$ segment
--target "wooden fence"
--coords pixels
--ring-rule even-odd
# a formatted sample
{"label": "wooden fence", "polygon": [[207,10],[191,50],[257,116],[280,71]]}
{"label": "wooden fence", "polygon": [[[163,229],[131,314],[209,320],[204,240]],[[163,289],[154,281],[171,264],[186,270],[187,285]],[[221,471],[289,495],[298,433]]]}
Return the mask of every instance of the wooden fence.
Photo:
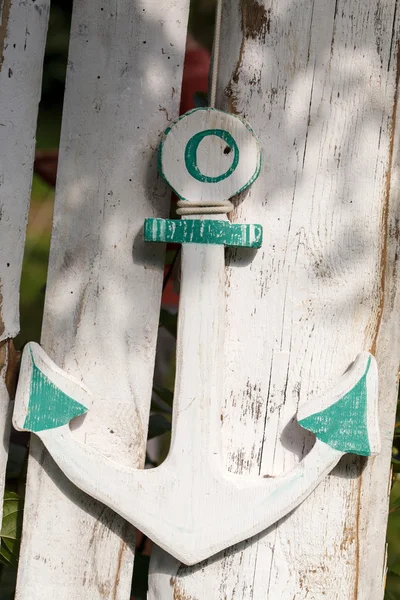
{"label": "wooden fence", "polygon": [[[263,224],[265,240],[260,251],[227,250],[225,297],[224,391],[221,406],[221,430],[225,464],[233,474],[277,475],[294,467],[313,444],[311,437],[294,420],[299,405],[328,389],[363,349],[375,355],[379,364],[381,454],[370,459],[347,455],[305,502],[275,526],[192,567],[185,566],[155,547],[150,568],[149,600],[307,600],[382,600],[385,580],[385,535],[399,356],[399,299],[397,277],[399,225],[399,149],[397,123],[400,64],[400,13],[395,0],[224,0],[218,82],[217,107],[247,119],[262,142],[263,160],[261,175],[247,196],[230,215],[232,222]],[[94,406],[74,436],[122,465],[142,467],[144,463],[164,263],[163,246],[143,243],[143,219],[168,216],[170,192],[157,173],[157,149],[162,132],[178,115],[189,6],[189,0],[74,0],[51,249],[41,344],[53,361],[92,390]],[[36,437],[31,442],[16,600],[129,600],[135,541],[133,526],[73,486],[64,476]],[[49,7],[49,0],[2,0],[0,27],[0,372],[0,431],[7,441],[14,364],[12,340],[18,332],[18,295],[34,153],[35,131]],[[0,447],[0,492],[4,485],[6,448]]]}

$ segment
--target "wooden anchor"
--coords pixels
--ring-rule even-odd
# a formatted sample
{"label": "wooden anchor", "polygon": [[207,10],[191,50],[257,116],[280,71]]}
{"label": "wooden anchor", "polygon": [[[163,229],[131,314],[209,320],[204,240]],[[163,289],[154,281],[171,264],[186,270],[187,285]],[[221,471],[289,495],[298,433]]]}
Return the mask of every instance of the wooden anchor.
{"label": "wooden anchor", "polygon": [[77,439],[70,430],[69,421],[90,409],[91,395],[88,389],[55,364],[37,343],[29,343],[24,351],[14,413],[14,424],[17,429],[35,432],[65,475],[79,488],[110,507],[151,538],[155,543],[187,565],[194,564],[269,527],[298,506],[334,467],[346,452],[369,456],[379,452],[379,432],[377,414],[377,367],[374,357],[367,352],[361,353],[332,390],[300,407],[297,422],[316,435],[316,441],[308,455],[290,472],[271,478],[235,475],[225,470],[220,445],[220,411],[224,380],[223,364],[224,346],[224,245],[259,248],[262,238],[261,226],[230,224],[225,215],[230,206],[229,198],[248,187],[258,177],[261,161],[258,141],[249,126],[236,117],[213,109],[198,109],[185,115],[165,131],[159,154],[160,171],[181,199],[179,205],[183,218],[179,221],[147,218],[144,229],[146,241],[182,242],[182,276],[178,327],[177,360],[171,447],[167,458],[159,467],[147,470],[129,468],[107,458]]}

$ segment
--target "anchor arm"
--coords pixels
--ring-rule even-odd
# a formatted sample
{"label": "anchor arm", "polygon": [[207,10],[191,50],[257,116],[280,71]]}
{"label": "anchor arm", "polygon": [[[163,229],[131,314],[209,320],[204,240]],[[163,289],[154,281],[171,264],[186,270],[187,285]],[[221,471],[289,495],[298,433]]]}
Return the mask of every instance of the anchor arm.
{"label": "anchor arm", "polygon": [[[143,470],[126,467],[107,458],[75,438],[68,425],[57,428],[36,432],[62,471],[75,485],[94,498],[104,503],[151,538],[158,545],[174,555],[185,564],[194,564],[243,539],[259,533],[287,514],[309,495],[322,479],[338,462],[342,454],[319,440],[305,459],[288,474],[271,479],[235,476],[210,465],[209,476],[203,481],[199,472],[199,486],[215,490],[209,501],[196,489],[193,494],[189,484],[184,491],[181,485],[182,475],[172,464],[149,470]],[[198,532],[191,521],[183,518],[183,504],[193,505],[193,515],[205,513],[209,516]],[[173,543],[174,538],[180,539],[178,545]],[[159,498],[163,489],[164,499]],[[183,502],[178,500],[182,492]]]}
{"label": "anchor arm", "polygon": [[[164,528],[160,526],[165,518],[154,502],[158,495],[160,481],[158,477],[157,469],[137,469],[125,466],[110,459],[75,438],[69,426],[66,425],[57,429],[44,430],[36,433],[59,467],[69,480],[81,490],[112,509],[166,550],[172,551],[163,536]],[[174,478],[172,472],[169,477],[164,477],[164,486],[168,488],[168,496],[173,496]],[[173,531],[168,531],[169,538]],[[161,536],[157,535],[160,530]]]}
{"label": "anchor arm", "polygon": [[[313,491],[318,484],[335,466],[343,454],[318,440],[308,456],[289,473],[275,478],[264,478],[242,477],[226,473],[217,473],[211,469],[207,480],[209,488],[219,492],[213,495],[210,502],[200,494],[191,495],[190,488],[185,490],[185,503],[194,502],[193,515],[200,514],[206,509],[208,518],[202,525],[200,534],[191,523],[183,518],[177,495],[182,491],[179,474],[171,465],[148,470],[132,469],[109,459],[77,440],[67,425],[60,428],[41,431],[38,435],[55,461],[67,477],[84,492],[108,506],[147,535],[158,545],[174,555],[185,564],[194,564],[243,539],[259,533],[289,513]],[[163,502],[156,502],[162,488],[165,495]],[[177,536],[181,542],[174,546],[173,541]],[[205,484],[199,479],[200,486]]]}
{"label": "anchor arm", "polygon": [[[67,425],[70,418],[86,410],[82,403],[89,401],[88,392],[76,381],[56,367],[39,346],[32,344],[24,352],[14,418],[16,428],[34,430],[67,477],[84,491],[113,509],[146,534],[160,546],[186,564],[193,564],[233,544],[262,531],[289,513],[308,496],[348,449],[337,447],[348,439],[349,435],[338,435],[337,430],[346,432],[346,421],[360,422],[359,435],[352,442],[352,452],[364,453],[367,442],[370,454],[378,451],[377,429],[374,417],[376,410],[376,367],[374,359],[366,353],[362,354],[337,386],[323,397],[312,402],[313,414],[308,404],[300,413],[300,423],[315,430],[317,441],[308,455],[291,472],[275,478],[245,477],[226,472],[222,464],[219,447],[218,390],[221,382],[218,367],[211,374],[212,388],[200,388],[213,402],[189,401],[187,405],[179,404],[175,441],[168,458],[159,468],[147,470],[134,469],[118,464],[78,440]],[[179,439],[186,432],[179,427],[190,426],[186,413],[195,420],[186,435],[187,448]],[[181,318],[193,317],[191,301]],[[335,420],[337,404],[345,416],[341,421]],[[211,329],[198,323],[196,330],[202,335]],[[180,392],[178,382],[177,399],[187,383],[184,371]],[[202,432],[206,431],[207,421],[212,429],[202,441]],[[41,403],[36,404],[36,390],[40,390]],[[202,358],[211,361],[216,357],[211,353]],[[73,400],[67,393],[73,394],[79,401]],[[208,379],[204,378],[203,385],[207,386]],[[203,427],[199,421],[202,416],[204,421]],[[193,445],[187,438],[193,437]]]}

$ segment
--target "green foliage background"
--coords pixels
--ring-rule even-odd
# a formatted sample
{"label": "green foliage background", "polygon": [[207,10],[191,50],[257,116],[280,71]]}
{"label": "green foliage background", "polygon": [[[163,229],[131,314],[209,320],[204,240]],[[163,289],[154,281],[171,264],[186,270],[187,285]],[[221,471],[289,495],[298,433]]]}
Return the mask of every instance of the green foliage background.
{"label": "green foliage background", "polygon": [[[30,218],[25,253],[21,290],[21,333],[17,340],[17,346],[22,347],[27,340],[39,341],[47,268],[54,191],[38,177],[34,175]],[[37,147],[42,149],[57,148],[59,139],[70,24],[72,0],[52,0],[49,31],[45,59],[43,91],[38,124]],[[16,569],[18,555],[27,454],[26,439],[18,439],[11,446],[7,477],[7,490],[0,548],[0,600],[12,600],[14,596]],[[388,546],[388,569],[386,600],[400,600],[400,421],[396,428],[393,455],[394,482],[391,497],[391,509],[387,536]],[[156,388],[152,407],[156,414],[152,418],[149,437],[169,434],[172,401],[173,363],[163,387]],[[190,28],[196,39],[209,48],[212,43],[215,0],[192,0]],[[135,600],[146,598],[148,558],[140,553],[135,560],[134,588]],[[176,318],[163,310],[160,325],[174,334],[176,326]]]}

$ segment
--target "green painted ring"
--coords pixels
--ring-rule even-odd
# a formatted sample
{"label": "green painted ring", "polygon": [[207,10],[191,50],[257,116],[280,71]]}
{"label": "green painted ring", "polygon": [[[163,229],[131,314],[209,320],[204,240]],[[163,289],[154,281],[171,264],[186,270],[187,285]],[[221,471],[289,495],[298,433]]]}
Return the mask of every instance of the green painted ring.
{"label": "green painted ring", "polygon": [[[259,175],[261,167],[261,151],[259,142],[249,124],[234,115],[211,108],[198,108],[185,114],[167,128],[160,143],[158,161],[160,174],[181,200],[218,202],[228,200],[248,188]],[[232,152],[225,152],[227,145]],[[200,148],[204,141],[207,145]]]}
{"label": "green painted ring", "polygon": [[[225,130],[219,129],[208,129],[200,132],[194,135],[188,142],[185,149],[185,163],[188,173],[197,180],[206,183],[217,183],[224,180],[234,172],[239,163],[239,149],[236,142],[230,133]],[[197,156],[197,152],[199,145],[203,139],[210,136],[215,136],[220,138],[228,145],[229,149],[234,151],[234,158],[232,164],[225,172],[218,176],[208,176],[203,174],[198,167]]]}

